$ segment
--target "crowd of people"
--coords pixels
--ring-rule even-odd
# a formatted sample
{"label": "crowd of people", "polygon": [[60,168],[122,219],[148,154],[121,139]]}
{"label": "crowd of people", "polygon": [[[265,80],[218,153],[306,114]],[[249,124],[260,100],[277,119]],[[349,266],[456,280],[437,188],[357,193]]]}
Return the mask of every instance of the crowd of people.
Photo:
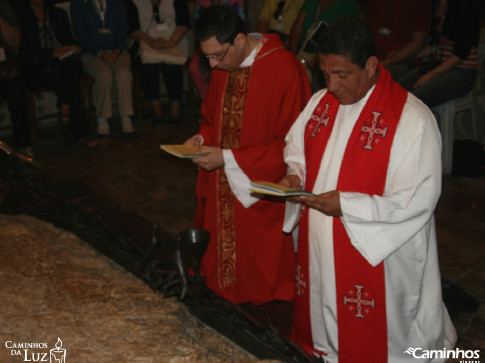
{"label": "crowd of people", "polygon": [[[141,86],[153,109],[153,124],[168,123],[176,126],[181,122],[182,65],[165,62],[141,62],[140,44],[145,44],[148,48],[161,51],[174,48],[181,49],[187,58],[189,51],[187,34],[191,26],[191,20],[186,0],[163,2],[159,0],[136,1],[110,0],[73,0],[68,3],[68,12],[51,0],[29,0],[15,1],[1,0],[0,5],[0,42],[3,49],[1,83],[1,91],[7,103],[10,112],[15,145],[26,151],[32,143],[27,101],[27,92],[45,89],[56,93],[60,124],[71,127],[74,138],[81,146],[96,147],[98,143],[90,131],[90,125],[85,115],[81,93],[81,77],[85,74],[94,80],[93,100],[96,111],[96,130],[99,135],[109,135],[111,131],[110,123],[113,117],[112,86],[116,86],[119,117],[123,133],[129,134],[135,131],[132,120],[134,112],[132,91],[133,87],[132,62],[138,66]],[[170,111],[168,116],[163,115],[160,99],[159,69],[161,69],[170,101]]]}
{"label": "crowd of people", "polygon": [[[478,0],[367,0],[363,6],[352,0],[304,0],[298,4],[284,0],[265,2],[258,25],[261,32],[249,33],[244,1],[196,2],[195,42],[198,47],[189,69],[201,90],[200,130],[184,143],[194,147],[198,157],[191,159],[198,167],[196,227],[209,231],[212,237],[200,267],[208,288],[231,302],[260,304],[274,300],[294,301],[293,340],[310,354],[328,362],[412,362],[417,358],[406,350],[413,347],[431,351],[450,351],[458,338],[443,301],[433,214],[441,191],[441,147],[439,126],[429,108],[469,92],[477,74]],[[2,79],[2,93],[9,87],[22,96],[25,87],[48,87],[58,94],[59,120],[71,125],[76,138],[87,147],[96,145],[87,136],[86,122],[79,111],[79,78],[83,70],[94,79],[98,135],[110,134],[111,86],[114,79],[119,96],[121,126],[124,133],[133,133],[131,61],[139,65],[141,84],[152,106],[155,124],[163,123],[157,63],[145,63],[139,49],[169,49],[177,47],[188,56],[187,36],[192,24],[185,0],[131,0],[126,6],[122,0],[71,0],[71,17],[74,34],[70,34],[68,18],[45,0],[26,0],[17,19],[5,0],[0,1],[0,40],[6,51],[18,47],[24,76],[14,72]],[[170,102],[169,123],[180,123],[181,64],[160,63]],[[266,181],[313,194],[285,199],[270,198],[250,192],[251,181]],[[15,136],[20,146],[29,141],[18,136],[26,127],[21,108],[6,96],[12,114]],[[443,353],[426,360],[430,362],[444,362]],[[136,46],[130,55],[126,43],[128,37]],[[50,72],[47,83],[42,77],[46,67]]]}
{"label": "crowd of people", "polygon": [[[145,46],[160,51],[177,47],[186,57],[191,56],[189,70],[202,100],[207,92],[212,69],[196,43],[194,51],[189,49],[189,31],[203,9],[213,5],[219,5],[233,9],[242,19],[247,30],[249,23],[247,5],[244,0],[230,0],[218,1],[195,0],[191,15],[187,0],[164,2],[157,0],[71,0],[69,14],[55,5],[60,0],[25,0],[19,1],[1,0],[0,41],[5,54],[3,63],[15,64],[15,72],[9,72],[6,64],[2,65],[8,74],[0,79],[0,88],[10,111],[16,147],[24,148],[31,143],[29,116],[26,112],[26,89],[33,91],[44,88],[56,93],[60,124],[70,126],[74,137],[81,145],[94,147],[98,144],[90,135],[90,125],[83,113],[79,79],[85,73],[94,79],[94,105],[96,109],[96,130],[99,135],[109,135],[112,115],[111,91],[114,80],[116,86],[121,127],[124,133],[133,133],[132,62],[139,72],[141,87],[153,110],[153,123],[177,125],[181,122],[182,65],[165,62],[144,62],[140,56]],[[343,16],[362,17],[372,30],[377,48],[377,56],[381,64],[388,69],[395,80],[432,107],[467,94],[473,87],[477,75],[478,61],[478,0],[409,0],[263,0],[257,22],[257,32],[278,34],[285,47],[295,54],[305,65],[313,93],[326,86],[318,64],[316,39],[333,19]],[[165,116],[160,103],[160,70],[164,81],[170,103],[170,109]],[[10,35],[17,32],[17,40]]]}

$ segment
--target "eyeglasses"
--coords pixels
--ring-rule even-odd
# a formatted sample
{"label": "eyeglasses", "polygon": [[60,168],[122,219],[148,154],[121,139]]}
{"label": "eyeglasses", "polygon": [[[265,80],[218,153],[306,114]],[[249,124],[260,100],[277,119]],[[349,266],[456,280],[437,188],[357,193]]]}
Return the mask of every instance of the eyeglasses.
{"label": "eyeglasses", "polygon": [[206,58],[210,60],[215,60],[219,62],[222,62],[224,58],[228,52],[229,48],[233,45],[233,43],[232,41],[221,56],[211,55],[207,55]]}
{"label": "eyeglasses", "polygon": [[273,15],[273,18],[276,20],[281,20],[283,10],[285,5],[285,1],[283,0],[282,0],[278,2],[276,9]]}
{"label": "eyeglasses", "polygon": [[152,10],[153,15],[153,19],[154,19],[156,23],[161,24],[163,23],[163,21],[160,17],[159,10],[159,5],[155,5],[154,3]]}

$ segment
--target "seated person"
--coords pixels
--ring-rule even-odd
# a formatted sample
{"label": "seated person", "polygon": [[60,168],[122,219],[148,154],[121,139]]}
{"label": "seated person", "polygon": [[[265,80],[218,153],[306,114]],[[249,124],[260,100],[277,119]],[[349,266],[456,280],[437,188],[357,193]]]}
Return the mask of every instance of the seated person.
{"label": "seated person", "polygon": [[425,63],[421,66],[416,68],[397,80],[402,86],[417,96],[429,107],[434,107],[452,100],[466,95],[472,90],[477,76],[478,62],[479,21],[478,14],[478,0],[441,0],[437,8],[434,22],[437,28],[438,42],[434,48],[430,46],[426,48],[431,57],[431,62]]}
{"label": "seated person", "polygon": [[33,91],[43,88],[49,89],[57,95],[57,101],[60,112],[59,117],[60,124],[71,126],[75,139],[83,146],[93,147],[97,146],[97,142],[88,138],[89,127],[83,111],[80,87],[80,79],[82,75],[82,64],[78,55],[82,49],[76,44],[71,32],[67,13],[63,10],[54,6],[49,0],[31,0],[18,9],[21,21],[22,39],[19,51],[25,78],[26,85]]}
{"label": "seated person", "polygon": [[264,0],[258,21],[258,33],[277,33],[284,44],[287,41],[292,27],[305,0],[286,1],[288,0]]}
{"label": "seated person", "polygon": [[9,109],[13,132],[15,146],[26,151],[31,146],[31,141],[29,119],[26,95],[22,79],[19,72],[13,48],[19,47],[21,39],[21,34],[18,19],[6,0],[0,0],[0,92],[3,96]]}
{"label": "seated person", "polygon": [[[133,0],[128,3],[127,13],[128,15],[129,33],[134,40],[146,42],[151,48],[164,49],[179,46],[187,56],[188,54],[188,40],[186,35],[190,26],[190,16],[186,0],[175,0],[171,2],[156,0],[149,1],[143,0]],[[171,105],[169,124],[174,125],[180,123],[180,106],[182,95],[182,85],[183,81],[182,66],[173,64],[161,63],[161,68]],[[163,124],[162,109],[160,103],[159,64],[142,64],[138,56],[137,60],[140,64],[140,78],[141,86],[153,108],[155,124]]]}
{"label": "seated person", "polygon": [[132,89],[131,58],[125,47],[127,32],[127,25],[125,8],[123,0],[99,0],[95,1],[79,0],[72,0],[70,10],[73,28],[75,35],[83,49],[82,60],[85,72],[95,79],[94,90],[94,99],[97,115],[97,132],[101,135],[110,135],[110,127],[108,120],[112,115],[111,89],[114,75],[118,93],[118,107],[121,120],[122,132],[127,133],[133,133],[134,129],[131,118],[133,114]]}
{"label": "seated person", "polygon": [[394,79],[397,79],[412,68],[410,60],[418,54],[425,46],[429,35],[432,18],[432,0],[368,0],[365,10],[365,21],[372,30],[376,44],[377,52],[377,56],[381,64],[389,70]]}

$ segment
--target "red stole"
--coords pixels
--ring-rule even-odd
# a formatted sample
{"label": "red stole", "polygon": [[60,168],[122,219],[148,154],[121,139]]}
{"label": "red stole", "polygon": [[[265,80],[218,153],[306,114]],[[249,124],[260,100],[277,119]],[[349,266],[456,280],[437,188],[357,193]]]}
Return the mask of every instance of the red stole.
{"label": "red stole", "polygon": [[[374,268],[352,245],[340,218],[333,218],[333,237],[336,283],[338,334],[338,354],[340,363],[352,363],[364,360],[376,363],[387,362],[387,335],[385,279],[383,262]],[[385,185],[390,153],[394,136],[408,93],[393,81],[388,71],[379,65],[380,76],[376,85],[361,113],[350,136],[341,166],[337,187],[338,192],[357,192],[373,195],[382,195]],[[308,212],[306,208],[302,208],[297,262],[295,310],[292,338],[309,353],[326,355],[314,349],[310,318]],[[328,91],[320,101],[307,124],[305,132],[305,154],[307,166],[306,189],[313,190],[324,152],[331,134],[339,107],[337,99]]]}

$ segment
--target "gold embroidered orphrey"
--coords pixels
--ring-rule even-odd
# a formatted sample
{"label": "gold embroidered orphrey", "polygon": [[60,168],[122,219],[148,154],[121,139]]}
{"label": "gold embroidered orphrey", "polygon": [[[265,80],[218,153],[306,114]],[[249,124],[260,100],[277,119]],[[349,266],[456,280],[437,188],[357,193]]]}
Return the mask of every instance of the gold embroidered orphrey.
{"label": "gold embroidered orphrey", "polygon": [[[235,287],[237,283],[236,264],[236,241],[235,218],[235,198],[228,183],[227,177],[223,169],[218,169],[218,182],[217,186],[218,192],[217,208],[218,222],[217,242],[218,264],[217,268],[218,280],[220,290]],[[249,78],[251,67],[246,67],[229,73],[224,97],[222,105],[220,145],[222,149],[233,149],[239,147],[239,142],[243,120],[244,108],[247,96],[249,85]]]}

